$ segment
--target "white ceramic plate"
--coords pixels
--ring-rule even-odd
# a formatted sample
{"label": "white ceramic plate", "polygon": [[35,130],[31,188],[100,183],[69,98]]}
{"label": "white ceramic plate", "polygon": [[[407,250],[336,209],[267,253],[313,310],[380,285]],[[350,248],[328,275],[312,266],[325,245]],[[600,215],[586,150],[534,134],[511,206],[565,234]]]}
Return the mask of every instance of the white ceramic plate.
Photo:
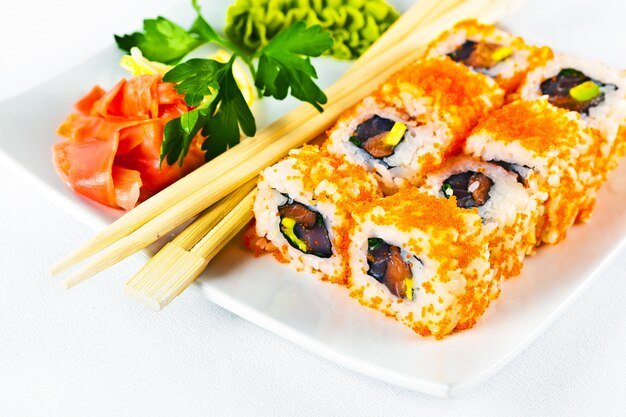
{"label": "white ceramic plate", "polygon": [[[501,297],[473,329],[450,336],[441,341],[418,337],[406,327],[371,310],[361,307],[349,297],[344,288],[320,282],[306,274],[296,272],[266,256],[255,258],[241,247],[239,239],[231,243],[212,263],[195,285],[207,298],[229,310],[303,347],[345,366],[391,383],[438,396],[451,396],[461,394],[494,374],[526,347],[588,287],[622,246],[626,235],[626,216],[622,213],[626,203],[626,167],[621,167],[602,190],[593,220],[587,225],[574,227],[566,241],[556,247],[544,248],[527,262],[522,276],[504,283]],[[56,127],[71,110],[72,104],[94,84],[110,87],[124,74],[115,66],[121,54],[111,47],[57,78],[0,105],[3,133],[0,139],[0,155],[22,175],[29,178],[49,197],[95,229],[99,230],[119,215],[118,211],[104,208],[69,191],[59,180],[52,167],[49,147],[58,139],[54,133]],[[613,51],[623,50],[619,16],[623,15],[624,8],[606,1],[607,6],[598,5],[584,13],[574,7],[563,10],[550,10],[548,4],[529,8],[504,22],[508,28],[535,41],[543,41],[563,50],[604,59],[615,65],[626,66]],[[295,105],[290,101],[277,104],[267,100],[254,110],[264,125]],[[325,59],[318,67],[322,84],[327,86],[346,69],[348,65]],[[559,16],[559,22],[569,22],[556,33],[549,18],[537,18],[545,16]],[[595,18],[612,6],[621,7],[623,12],[616,11],[603,21]],[[224,15],[222,7],[215,10],[211,20],[218,21]],[[579,32],[577,25],[587,22],[585,36]],[[402,11],[409,1],[399,2]]]}

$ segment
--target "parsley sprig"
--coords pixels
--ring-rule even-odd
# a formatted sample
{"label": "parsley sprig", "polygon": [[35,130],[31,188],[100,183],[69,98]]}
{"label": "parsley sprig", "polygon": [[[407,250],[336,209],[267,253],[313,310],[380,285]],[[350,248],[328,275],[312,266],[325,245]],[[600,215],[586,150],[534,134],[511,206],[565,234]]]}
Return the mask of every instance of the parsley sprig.
{"label": "parsley sprig", "polygon": [[[319,26],[306,27],[304,23],[298,22],[279,33],[264,47],[254,54],[247,54],[230,41],[220,36],[203,17],[196,0],[191,2],[198,15],[189,31],[163,17],[144,20],[144,31],[122,36],[114,36],[120,49],[129,50],[133,47],[138,47],[146,58],[155,61],[177,65],[164,75],[163,81],[176,83],[177,92],[184,95],[185,102],[194,109],[166,123],[161,151],[161,164],[164,160],[170,165],[177,163],[182,164],[194,137],[200,132],[205,139],[202,145],[207,161],[219,155],[239,142],[240,132],[253,137],[257,130],[255,120],[233,75],[233,65],[238,58],[247,65],[260,95],[273,97],[282,100],[288,95],[309,103],[321,112],[327,98],[314,81],[318,76],[309,58],[319,56],[333,45],[331,35]],[[180,62],[189,52],[206,43],[212,43],[231,51],[232,55],[228,62],[224,63],[211,59],[192,59]]]}

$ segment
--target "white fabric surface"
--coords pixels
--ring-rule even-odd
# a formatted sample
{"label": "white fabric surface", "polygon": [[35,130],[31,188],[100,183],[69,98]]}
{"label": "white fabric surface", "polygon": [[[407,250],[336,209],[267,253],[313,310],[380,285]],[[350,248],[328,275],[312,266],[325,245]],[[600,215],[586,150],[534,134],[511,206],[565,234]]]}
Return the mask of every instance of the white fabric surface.
{"label": "white fabric surface", "polygon": [[[69,292],[46,273],[50,265],[89,237],[93,232],[42,197],[6,167],[0,167],[0,392],[0,416],[186,416],[369,415],[482,416],[617,416],[626,414],[626,259],[617,260],[580,300],[537,341],[496,376],[466,396],[450,400],[437,399],[398,388],[345,369],[305,351],[203,299],[197,292],[187,291],[162,313],[156,314],[122,297],[122,284],[144,261],[138,255]],[[134,28],[139,17],[152,16],[166,0],[55,1],[35,0],[4,5],[0,14],[1,98],[17,93],[59,72],[111,41],[110,34]],[[126,13],[117,16],[122,3]],[[564,7],[575,7],[563,0]]]}

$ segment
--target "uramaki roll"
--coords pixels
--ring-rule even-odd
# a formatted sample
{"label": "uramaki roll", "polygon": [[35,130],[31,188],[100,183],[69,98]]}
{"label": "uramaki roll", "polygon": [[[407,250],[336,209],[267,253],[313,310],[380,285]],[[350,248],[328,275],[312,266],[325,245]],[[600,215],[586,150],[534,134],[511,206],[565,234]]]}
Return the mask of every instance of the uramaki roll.
{"label": "uramaki roll", "polygon": [[437,197],[453,199],[460,208],[477,208],[483,223],[483,229],[489,242],[490,260],[496,278],[506,278],[517,275],[521,272],[525,255],[535,252],[535,228],[540,213],[536,200],[531,197],[517,180],[517,175],[504,169],[499,165],[466,156],[459,156],[448,161],[439,169],[428,175],[422,190]]}
{"label": "uramaki roll", "polygon": [[528,71],[543,63],[553,55],[549,47],[537,47],[526,44],[522,38],[499,29],[493,25],[480,23],[475,20],[468,20],[457,23],[451,30],[445,32],[430,44],[426,55],[430,57],[447,56],[453,60],[463,64],[475,72],[492,77],[508,93],[512,93],[519,87]]}
{"label": "uramaki roll", "polygon": [[274,254],[278,260],[289,263],[299,270],[321,273],[323,279],[338,283],[345,283],[347,238],[352,223],[351,212],[357,205],[381,197],[382,193],[373,177],[361,167],[321,152],[316,146],[306,146],[290,152],[289,156],[261,172],[253,210],[256,220],[256,231],[258,236],[269,241],[275,249]]}
{"label": "uramaki roll", "polygon": [[419,155],[439,154],[440,139],[445,133],[445,126],[432,121],[423,121],[419,123],[402,109],[398,109],[383,102],[374,95],[366,98],[351,110],[345,113],[328,133],[329,137],[324,146],[325,150],[362,166],[375,173],[382,186],[390,193],[402,187],[419,182],[423,177],[423,169]]}
{"label": "uramaki roll", "polygon": [[569,55],[560,54],[542,66],[529,73],[525,82],[521,89],[521,99],[532,100],[543,96],[551,104],[557,107],[578,113],[584,121],[594,128],[599,130],[607,142],[602,149],[602,155],[608,161],[610,170],[615,167],[618,159],[626,154],[626,76],[623,72],[602,63],[574,57]]}
{"label": "uramaki roll", "polygon": [[438,153],[422,155],[424,171],[426,173],[439,166],[447,156],[459,153],[462,149],[466,137],[479,120],[492,110],[503,105],[504,93],[493,80],[475,73],[464,66],[454,62],[446,57],[440,57],[421,60],[404,68],[390,77],[380,88],[380,98],[385,102],[405,110],[409,116],[421,123],[433,120],[444,125],[445,135],[440,135],[441,144]]}
{"label": "uramaki roll", "polygon": [[517,101],[493,112],[479,124],[467,140],[465,147],[466,153],[501,166],[517,175],[519,182],[523,184],[528,192],[544,208],[537,227],[537,243],[556,243],[565,238],[567,231],[576,220],[588,220],[595,201],[596,191],[603,182],[605,166],[599,157],[602,139],[595,130],[587,127],[578,114],[552,106],[545,100]]}
{"label": "uramaki roll", "polygon": [[439,338],[452,331],[471,327],[484,312],[492,299],[499,294],[498,283],[493,278],[489,262],[487,241],[482,231],[481,220],[475,209],[459,209],[453,201],[431,196],[414,188],[406,188],[393,195],[368,205],[362,205],[355,212],[355,225],[352,231],[349,252],[350,273],[349,277],[350,295],[362,304],[373,308],[404,323],[421,335],[433,335]]}
{"label": "uramaki roll", "polygon": [[426,174],[441,165],[447,156],[457,153],[462,149],[463,142],[470,129],[490,110],[502,105],[504,93],[493,80],[474,73],[448,59],[436,58],[418,61],[393,75],[375,92],[352,109],[346,111],[329,134],[329,138],[324,146],[329,152],[340,155],[377,173],[385,187],[392,189],[421,184]]}

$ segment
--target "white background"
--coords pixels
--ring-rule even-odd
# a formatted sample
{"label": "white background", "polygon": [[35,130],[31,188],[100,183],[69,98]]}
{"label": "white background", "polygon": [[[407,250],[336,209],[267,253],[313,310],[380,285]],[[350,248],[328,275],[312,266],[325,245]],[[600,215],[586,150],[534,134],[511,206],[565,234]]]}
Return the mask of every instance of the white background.
{"label": "white background", "polygon": [[[58,281],[47,274],[48,266],[92,235],[90,230],[40,196],[33,189],[5,167],[0,167],[0,394],[0,416],[79,416],[320,415],[535,416],[613,416],[626,415],[626,260],[622,255],[580,300],[533,345],[487,383],[460,399],[442,400],[403,390],[339,367],[269,333],[208,302],[194,291],[187,291],[161,314],[153,313],[122,297],[122,284],[144,261],[136,256],[71,291],[62,290]],[[3,4],[0,14],[0,99],[17,94],[76,64],[112,41],[111,34],[134,30],[142,18],[153,16],[169,2],[162,0],[55,1],[35,0]],[[538,24],[554,26],[554,37],[544,42],[597,57],[612,56],[610,63],[626,67],[626,29],[621,27],[626,11],[623,1],[552,1],[547,6],[535,1],[524,13],[536,14]],[[598,31],[622,35],[607,46],[599,43]],[[576,20],[557,18],[560,8],[575,9]],[[599,24],[598,18],[606,12],[608,21]],[[0,117],[0,139],[12,140],[3,136]]]}

